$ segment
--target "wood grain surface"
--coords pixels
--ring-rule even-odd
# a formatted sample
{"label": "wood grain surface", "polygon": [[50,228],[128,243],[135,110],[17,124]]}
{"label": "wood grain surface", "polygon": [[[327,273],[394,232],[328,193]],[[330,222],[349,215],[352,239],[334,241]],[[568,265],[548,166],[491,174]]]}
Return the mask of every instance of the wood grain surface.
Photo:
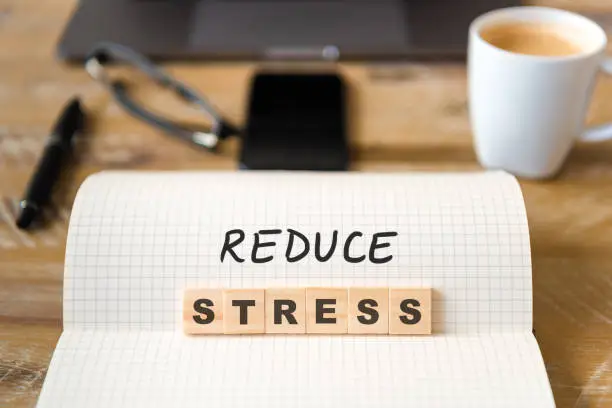
{"label": "wood grain surface", "polygon": [[[229,143],[218,156],[203,153],[159,133],[126,116],[101,87],[91,81],[79,67],[68,67],[54,60],[54,46],[74,5],[74,0],[0,0],[0,407],[34,407],[61,328],[61,291],[65,240],[72,198],[80,182],[88,175],[103,169],[236,169],[237,144]],[[547,182],[522,181],[529,219],[533,252],[535,327],[558,407],[612,407],[612,143],[577,145],[558,179]],[[467,114],[466,75],[464,64],[379,63],[338,65],[350,84],[351,123],[350,132],[356,170],[383,171],[431,170],[473,170],[479,168],[474,156]],[[95,121],[79,147],[83,152],[79,164],[58,195],[48,227],[35,233],[25,233],[13,228],[17,204],[46,139],[46,135],[62,104],[75,94],[82,95]],[[171,64],[167,69],[206,94],[236,123],[242,123],[247,85],[257,65],[242,63]],[[537,0],[532,3],[576,10],[597,19],[609,32],[612,27],[612,0]],[[137,87],[143,80],[135,75],[132,80],[141,98],[181,119],[198,121],[198,113],[183,109],[172,97],[149,86]],[[588,120],[592,125],[612,120],[612,78],[601,77]]]}

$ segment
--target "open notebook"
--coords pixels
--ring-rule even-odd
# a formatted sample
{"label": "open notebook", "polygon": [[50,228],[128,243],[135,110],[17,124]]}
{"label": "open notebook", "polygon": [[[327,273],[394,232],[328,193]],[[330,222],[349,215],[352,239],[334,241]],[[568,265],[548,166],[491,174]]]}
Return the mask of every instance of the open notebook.
{"label": "open notebook", "polygon": [[[505,173],[439,174],[182,173],[143,173],[109,172],[90,177],[82,186],[73,209],[67,245],[64,288],[64,329],[51,363],[37,407],[205,407],[209,408],[440,407],[555,407],[545,369],[532,329],[532,293],[529,237],[524,205],[518,183]],[[187,287],[260,288],[274,286],[380,286],[433,287],[433,336],[302,335],[214,336],[186,336],[182,330],[182,292]],[[267,264],[220,262],[219,254],[226,230],[241,227],[248,235],[265,228],[293,228],[313,237],[319,231],[328,243],[335,228],[341,237],[357,229],[366,235],[389,229],[399,233],[389,250],[394,259],[386,264],[350,263],[336,256],[324,264],[309,256],[293,264],[286,263],[283,242],[266,249],[275,258]],[[354,242],[353,250],[368,253],[366,239]]]}

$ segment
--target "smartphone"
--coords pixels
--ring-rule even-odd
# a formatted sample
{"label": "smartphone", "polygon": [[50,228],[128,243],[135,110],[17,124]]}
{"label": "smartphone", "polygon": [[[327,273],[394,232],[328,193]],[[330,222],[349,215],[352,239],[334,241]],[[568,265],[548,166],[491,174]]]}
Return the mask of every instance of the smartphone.
{"label": "smartphone", "polygon": [[252,79],[247,115],[247,121],[244,131],[240,158],[241,168],[257,170],[313,170],[330,171],[347,170],[349,162],[349,157],[346,133],[346,91],[342,78],[335,74],[267,73],[263,72],[258,74]]}

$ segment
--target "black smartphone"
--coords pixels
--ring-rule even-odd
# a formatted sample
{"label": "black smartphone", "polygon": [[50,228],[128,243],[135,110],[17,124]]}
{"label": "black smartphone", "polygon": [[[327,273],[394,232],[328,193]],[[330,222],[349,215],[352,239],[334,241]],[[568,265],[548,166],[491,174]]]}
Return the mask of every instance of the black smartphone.
{"label": "black smartphone", "polygon": [[349,157],[346,133],[346,89],[341,77],[335,74],[267,73],[263,72],[257,74],[252,80],[247,116],[247,123],[244,130],[240,162],[242,168],[257,170],[317,170],[326,171],[347,170],[349,161]]}

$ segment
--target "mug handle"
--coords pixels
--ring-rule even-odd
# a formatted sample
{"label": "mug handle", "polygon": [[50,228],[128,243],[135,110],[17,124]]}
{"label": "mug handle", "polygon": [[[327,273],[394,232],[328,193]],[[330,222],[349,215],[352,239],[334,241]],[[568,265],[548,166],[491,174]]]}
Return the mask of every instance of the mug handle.
{"label": "mug handle", "polygon": [[[608,140],[612,139],[612,123],[605,124],[589,128],[587,128],[579,138],[580,141],[591,142],[596,142]],[[612,76],[612,56],[604,60],[601,65],[601,68],[604,73]]]}

